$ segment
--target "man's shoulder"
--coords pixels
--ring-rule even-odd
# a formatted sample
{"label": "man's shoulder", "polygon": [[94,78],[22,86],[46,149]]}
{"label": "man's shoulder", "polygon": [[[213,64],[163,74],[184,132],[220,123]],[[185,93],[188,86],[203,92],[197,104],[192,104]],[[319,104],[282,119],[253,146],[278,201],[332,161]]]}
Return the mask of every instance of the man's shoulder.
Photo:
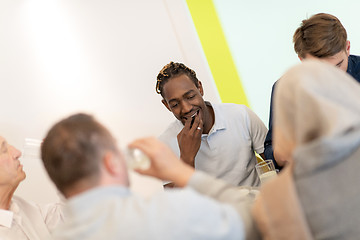
{"label": "man's shoulder", "polygon": [[12,199],[12,203],[15,203],[20,206],[30,206],[35,207],[35,204],[32,202],[26,200],[21,197],[17,196],[14,195]]}
{"label": "man's shoulder", "polygon": [[216,104],[213,104],[213,107],[218,109],[226,111],[241,110],[246,110],[248,107],[246,105],[233,103],[220,103]]}
{"label": "man's shoulder", "polygon": [[218,104],[214,105],[215,119],[216,124],[219,126],[227,125],[228,127],[233,125],[233,124],[237,125],[243,123],[246,125],[245,122],[247,122],[249,118],[250,120],[251,111],[247,106],[242,104],[228,103],[220,103],[222,104]]}
{"label": "man's shoulder", "polygon": [[242,116],[248,113],[249,109],[246,105],[233,103],[222,103],[218,104],[215,104],[213,105],[215,113],[215,115],[218,114],[224,116],[229,116],[227,115],[234,116],[240,115]]}
{"label": "man's shoulder", "polygon": [[348,68],[347,72],[354,78],[359,82],[360,82],[360,56],[352,55],[350,55],[349,58]]}
{"label": "man's shoulder", "polygon": [[21,208],[21,211],[30,213],[34,213],[37,212],[37,213],[41,212],[41,207],[37,204],[35,202],[29,201],[18,196],[13,196],[12,201],[12,208],[19,209],[17,210],[18,212]]}
{"label": "man's shoulder", "polygon": [[27,215],[35,217],[36,216],[41,216],[41,209],[39,205],[35,203],[24,199],[18,196],[13,196],[11,201],[10,210],[17,214]]}
{"label": "man's shoulder", "polygon": [[354,55],[350,55],[348,59],[349,61],[349,67],[352,68],[359,68],[360,66],[360,56]]}
{"label": "man's shoulder", "polygon": [[358,61],[360,62],[360,56],[356,55],[349,55],[349,58],[353,60]]}

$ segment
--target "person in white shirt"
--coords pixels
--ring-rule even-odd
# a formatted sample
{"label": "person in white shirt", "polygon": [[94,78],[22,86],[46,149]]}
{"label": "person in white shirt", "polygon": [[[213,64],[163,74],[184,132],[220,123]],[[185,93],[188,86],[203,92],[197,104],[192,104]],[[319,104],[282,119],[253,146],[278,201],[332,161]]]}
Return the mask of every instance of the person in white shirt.
{"label": "person in white shirt", "polygon": [[167,109],[173,114],[176,119],[158,138],[165,143],[185,162],[196,169],[203,171],[213,176],[224,180],[236,186],[259,186],[260,182],[259,178],[255,170],[255,166],[257,162],[255,151],[263,157],[264,141],[267,133],[267,129],[264,124],[256,114],[250,109],[244,105],[231,103],[227,103],[213,104],[203,99],[204,92],[201,81],[198,80],[195,72],[182,63],[169,62],[160,72],[157,77],[156,92],[162,96],[162,102]]}
{"label": "person in white shirt", "polygon": [[160,167],[154,162],[145,173],[155,176],[155,171],[160,171],[157,177],[163,180],[168,179],[184,189],[173,189],[156,194],[148,199],[141,198],[130,192],[128,174],[124,157],[118,148],[115,140],[107,129],[88,114],[76,114],[62,120],[54,125],[47,134],[41,147],[42,159],[46,170],[54,183],[67,200],[65,210],[66,222],[54,231],[53,236],[55,240],[68,240],[73,239],[92,240],[105,239],[109,240],[126,239],[170,239],[174,240],[179,239],[214,239],[244,239],[252,234],[253,224],[250,215],[250,208],[255,196],[249,189],[240,189],[228,186],[225,182],[212,178],[204,173],[199,172],[195,173],[193,168],[179,160],[175,155],[165,144],[154,138],[136,141],[130,148],[137,148],[144,152],[152,160],[156,159],[166,164],[175,159],[177,164],[171,164],[170,170],[164,172],[166,168]]}
{"label": "person in white shirt", "polygon": [[60,203],[46,205],[42,207],[16,196],[14,196],[14,193],[21,181],[22,181],[27,177],[19,160],[21,152],[13,146],[7,143],[7,142],[4,138],[0,136],[0,240],[42,240],[49,237],[51,231],[58,223],[63,221],[63,217]]}

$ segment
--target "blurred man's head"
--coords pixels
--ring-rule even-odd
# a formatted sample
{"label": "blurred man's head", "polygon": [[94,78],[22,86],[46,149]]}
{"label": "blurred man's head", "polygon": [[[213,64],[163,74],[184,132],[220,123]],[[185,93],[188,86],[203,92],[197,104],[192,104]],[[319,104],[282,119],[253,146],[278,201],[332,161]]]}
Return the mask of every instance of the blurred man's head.
{"label": "blurred man's head", "polygon": [[303,20],[301,25],[295,32],[293,38],[295,52],[299,55],[300,60],[307,59],[318,58],[338,67],[344,71],[346,71],[348,66],[348,57],[350,53],[350,43],[347,39],[347,34],[345,29],[339,20],[339,19],[332,15],[323,13],[314,15],[308,19]]}
{"label": "blurred man's head", "polygon": [[7,142],[4,138],[0,136],[0,187],[10,187],[15,191],[20,182],[25,179],[26,175],[20,162],[19,159],[21,155],[21,152],[13,146],[7,143]]}
{"label": "blurred man's head", "polygon": [[108,130],[91,116],[86,114],[76,114],[62,120],[53,126],[49,131],[42,145],[41,150],[42,159],[45,167],[50,177],[60,191],[67,197],[71,196],[86,190],[97,186],[115,184],[128,185],[128,180],[127,171],[122,156],[119,152],[114,139]]}

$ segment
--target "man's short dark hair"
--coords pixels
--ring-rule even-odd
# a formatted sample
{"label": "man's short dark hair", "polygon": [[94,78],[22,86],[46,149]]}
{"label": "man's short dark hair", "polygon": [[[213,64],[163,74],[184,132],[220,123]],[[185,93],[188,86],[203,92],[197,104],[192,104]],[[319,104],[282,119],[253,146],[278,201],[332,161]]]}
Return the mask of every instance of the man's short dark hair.
{"label": "man's short dark hair", "polygon": [[44,165],[51,179],[62,193],[75,184],[80,181],[85,181],[90,184],[96,184],[99,179],[100,169],[100,162],[105,152],[109,150],[113,152],[117,150],[115,141],[109,131],[91,116],[86,114],[75,114],[56,123],[49,131],[41,147],[41,154]]}
{"label": "man's short dark hair", "polygon": [[164,66],[160,72],[157,77],[156,90],[157,93],[162,95],[162,97],[164,97],[163,92],[163,87],[166,82],[170,79],[174,77],[181,76],[179,75],[185,74],[193,81],[196,87],[199,87],[198,80],[195,71],[189,68],[182,63],[170,62],[170,63]]}

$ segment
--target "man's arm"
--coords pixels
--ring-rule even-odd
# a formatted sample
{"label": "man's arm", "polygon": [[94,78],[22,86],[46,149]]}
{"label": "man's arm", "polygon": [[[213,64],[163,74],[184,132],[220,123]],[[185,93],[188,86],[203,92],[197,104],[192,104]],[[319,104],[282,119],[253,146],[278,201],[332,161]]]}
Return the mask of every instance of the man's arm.
{"label": "man's arm", "polygon": [[276,163],[273,155],[272,140],[272,121],[273,103],[273,97],[275,86],[276,83],[275,82],[272,88],[270,103],[269,120],[268,127],[268,132],[265,139],[264,144],[264,151],[265,159],[270,160],[270,159],[274,161],[274,163]]}
{"label": "man's arm", "polygon": [[274,164],[275,168],[281,170],[283,166],[279,165],[274,156],[273,148],[272,143],[272,123],[273,105],[273,96],[276,84],[276,81],[273,85],[271,95],[270,103],[269,122],[269,127],[268,132],[265,139],[264,144],[264,160],[272,160]]}
{"label": "man's arm", "polygon": [[256,226],[253,218],[251,214],[251,207],[256,197],[259,192],[256,188],[246,187],[236,187],[231,185],[220,179],[217,179],[205,173],[196,170],[189,180],[187,186],[191,187],[201,194],[208,196],[220,202],[228,204],[235,208],[242,219],[244,223],[246,234],[246,239],[260,239],[259,231]]}
{"label": "man's arm", "polygon": [[267,133],[268,132],[266,127],[262,121],[251,109],[247,108],[246,107],[248,125],[251,128],[249,129],[252,145],[252,146],[256,152],[257,153],[261,156],[261,158],[265,160],[264,147],[264,140]]}
{"label": "man's arm", "polygon": [[202,172],[195,172],[195,169],[186,164],[176,157],[174,153],[164,144],[154,138],[138,139],[129,146],[141,149],[151,159],[151,165],[149,169],[145,170],[137,170],[139,173],[156,177],[163,180],[168,180],[174,183],[179,187],[191,187],[200,193],[215,199],[220,202],[228,204],[234,207],[242,218],[244,222],[246,230],[246,239],[258,239],[258,232],[251,217],[250,208],[255,198],[258,191],[255,189],[248,187],[237,187],[230,185],[224,181],[219,179],[216,179]]}

